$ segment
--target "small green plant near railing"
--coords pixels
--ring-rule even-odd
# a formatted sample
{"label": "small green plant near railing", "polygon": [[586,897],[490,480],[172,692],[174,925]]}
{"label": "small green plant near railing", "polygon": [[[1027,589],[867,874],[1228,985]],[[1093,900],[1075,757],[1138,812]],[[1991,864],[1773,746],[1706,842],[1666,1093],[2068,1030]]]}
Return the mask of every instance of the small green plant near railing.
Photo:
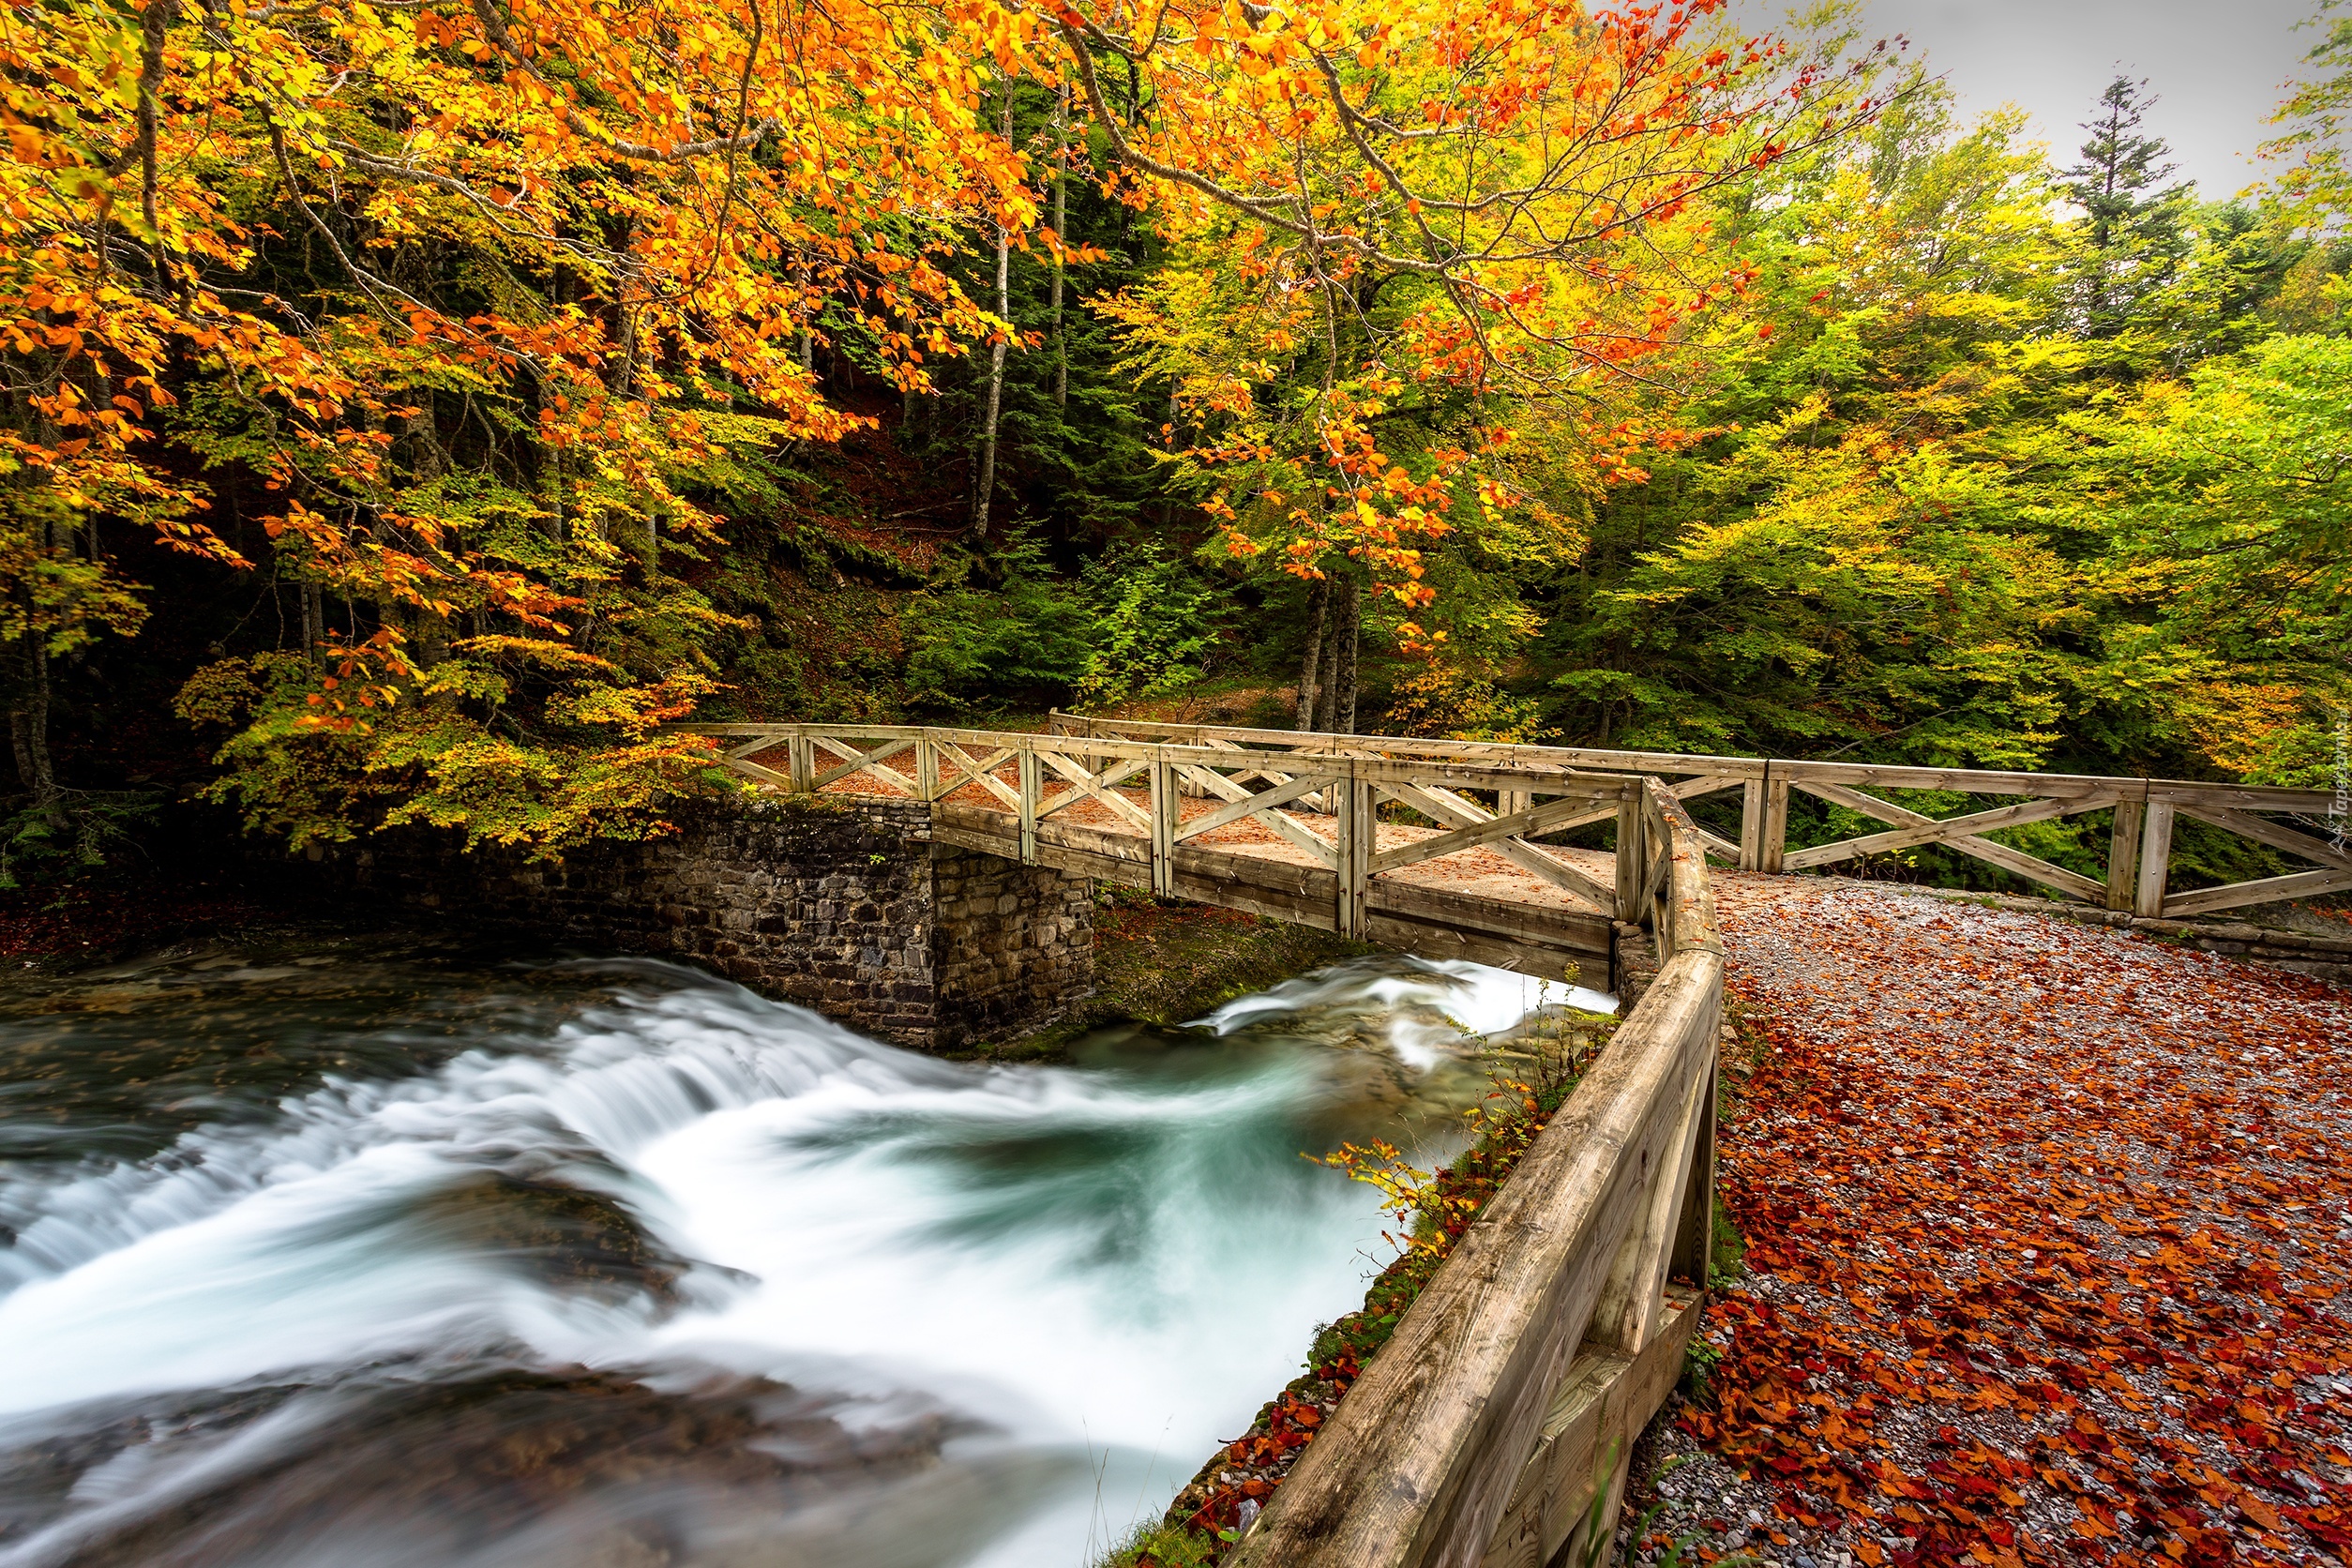
{"label": "small green plant near railing", "polygon": [[[1666,1500],[1661,1497],[1637,1516],[1629,1530],[1624,1551],[1613,1554],[1614,1531],[1606,1529],[1606,1514],[1618,1445],[1614,1439],[1596,1470],[1594,1499],[1586,1524],[1586,1537],[1580,1568],[1621,1568],[1636,1560],[1658,1515],[1666,1508]],[[1711,1531],[1703,1529],[1688,1531],[1667,1542],[1664,1555],[1656,1559],[1652,1568],[1684,1568],[1688,1554]],[[1740,1568],[1757,1560],[1744,1554],[1713,1559],[1716,1568]],[[1689,1460],[1689,1455],[1674,1455],[1662,1462],[1656,1472],[1657,1479]]]}
{"label": "small green plant near railing", "polygon": [[1584,1540],[1578,1561],[1580,1568],[1606,1568],[1613,1560],[1612,1549],[1614,1535],[1606,1516],[1621,1440],[1612,1438],[1597,1463],[1593,1478],[1593,1495],[1583,1527]]}
{"label": "small green plant near railing", "polygon": [[1712,1400],[1712,1378],[1723,1358],[1723,1351],[1708,1341],[1704,1335],[1695,1334],[1688,1342],[1680,1385],[1683,1395],[1694,1404],[1710,1404]]}
{"label": "small green plant near railing", "polygon": [[1227,1539],[1213,1538],[1182,1527],[1157,1523],[1140,1523],[1103,1561],[1101,1568],[1212,1568],[1236,1532],[1221,1532]]}

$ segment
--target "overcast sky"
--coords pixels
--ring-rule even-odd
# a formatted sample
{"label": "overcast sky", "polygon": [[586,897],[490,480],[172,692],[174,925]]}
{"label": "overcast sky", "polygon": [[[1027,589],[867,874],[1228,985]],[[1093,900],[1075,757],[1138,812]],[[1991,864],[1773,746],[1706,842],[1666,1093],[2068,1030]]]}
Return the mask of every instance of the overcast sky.
{"label": "overcast sky", "polygon": [[[2083,136],[2079,128],[2118,67],[2147,81],[2159,100],[2145,125],[2170,143],[2179,176],[2194,180],[2207,199],[2228,196],[2262,175],[2252,156],[2302,54],[2317,40],[2316,31],[2294,26],[2315,9],[2315,0],[1869,0],[1866,23],[1873,37],[1906,36],[1952,86],[1964,114],[2014,101],[2031,115],[2036,137],[2047,140],[2059,167],[2073,161]],[[1787,11],[1786,0],[1733,0],[1745,26],[1772,29]]]}

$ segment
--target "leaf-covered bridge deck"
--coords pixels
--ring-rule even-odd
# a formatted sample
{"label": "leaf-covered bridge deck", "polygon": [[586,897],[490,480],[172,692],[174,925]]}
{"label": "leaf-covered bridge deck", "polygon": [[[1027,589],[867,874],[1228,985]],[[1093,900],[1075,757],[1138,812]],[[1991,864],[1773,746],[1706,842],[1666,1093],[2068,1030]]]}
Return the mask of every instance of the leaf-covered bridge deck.
{"label": "leaf-covered bridge deck", "polygon": [[2061,921],[1857,887],[1721,874],[1714,880],[1734,997],[1769,1044],[1722,1137],[1723,1199],[1748,1241],[1749,1277],[1711,1306],[1706,1333],[1725,1350],[1714,1406],[1689,1412],[1687,1425],[1778,1494],[1765,1545],[1781,1560],[1853,1551],[1861,1562],[2302,1562],[2352,1560],[2352,995],[2323,983]]}

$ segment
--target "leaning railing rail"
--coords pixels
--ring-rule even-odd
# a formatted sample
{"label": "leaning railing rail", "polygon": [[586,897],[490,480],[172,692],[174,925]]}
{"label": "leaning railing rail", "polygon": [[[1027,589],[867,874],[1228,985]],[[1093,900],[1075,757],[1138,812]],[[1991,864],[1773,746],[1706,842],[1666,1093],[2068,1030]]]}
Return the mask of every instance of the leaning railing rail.
{"label": "leaning railing rail", "polygon": [[1697,832],[1670,791],[1650,779],[1639,797],[1645,842],[1637,880],[1662,967],[1601,1056],[1431,1280],[1228,1561],[1235,1568],[1530,1568],[1550,1562],[1597,1518],[1612,1533],[1633,1440],[1672,1389],[1697,1318],[1712,1228],[1713,1119],[1725,962]]}
{"label": "leaning railing rail", "polygon": [[[1422,757],[1496,766],[1555,766],[1592,772],[1677,776],[1666,787],[1685,801],[1736,789],[1743,795],[1738,842],[1695,828],[1708,852],[1748,871],[1778,872],[1828,867],[1873,853],[1937,844],[1994,865],[2070,900],[2148,917],[2180,918],[2228,909],[2352,889],[2352,854],[2277,816],[2325,819],[2334,797],[2323,792],[2138,777],[2078,776],[1386,738],[1099,718],[1056,713],[1052,728],[1062,733],[1233,747],[1260,754],[1315,754],[1336,748],[1370,749],[1386,758]],[[2183,815],[2297,856],[2314,868],[2220,886],[2175,892],[2169,889],[2174,824]],[[2095,811],[2112,810],[2107,874],[2103,882],[1981,836],[1991,831]],[[1786,847],[1790,792],[1802,792],[1888,824],[1885,830],[1792,852]],[[1936,820],[1867,792],[1890,788],[2024,797],[2019,803]]]}

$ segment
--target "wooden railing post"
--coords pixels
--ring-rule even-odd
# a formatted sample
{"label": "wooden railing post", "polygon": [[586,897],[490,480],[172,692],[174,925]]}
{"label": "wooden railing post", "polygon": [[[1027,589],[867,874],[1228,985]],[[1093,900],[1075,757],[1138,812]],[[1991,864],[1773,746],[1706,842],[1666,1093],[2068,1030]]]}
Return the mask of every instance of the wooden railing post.
{"label": "wooden railing post", "polygon": [[1771,777],[1769,772],[1764,783],[1765,803],[1759,842],[1757,869],[1767,873],[1779,873],[1784,869],[1790,787],[1788,779]]}
{"label": "wooden railing post", "polygon": [[1643,920],[1643,906],[1648,882],[1648,863],[1644,849],[1644,798],[1641,779],[1636,778],[1627,785],[1620,797],[1617,817],[1615,852],[1616,919],[1636,925]]}
{"label": "wooden railing post", "polygon": [[1182,798],[1177,784],[1174,766],[1156,751],[1148,768],[1152,834],[1150,859],[1153,894],[1161,897],[1174,895],[1173,854]]}
{"label": "wooden railing post", "polygon": [[1697,1138],[1684,1189],[1683,1207],[1678,1222],[1669,1266],[1669,1275],[1682,1277],[1702,1289],[1709,1288],[1714,1230],[1713,1206],[1716,1179],[1715,1142],[1717,1099],[1719,1095],[1719,1058],[1707,1068]]}
{"label": "wooden railing post", "polygon": [[930,730],[925,729],[915,743],[917,793],[925,802],[936,802],[942,793],[939,785],[939,759],[936,743]]}
{"label": "wooden railing post", "polygon": [[1377,835],[1377,812],[1370,782],[1357,778],[1352,760],[1346,761],[1347,775],[1330,788],[1336,812],[1337,838],[1337,900],[1335,922],[1339,934],[1353,940],[1363,940],[1366,931],[1369,868]]}
{"label": "wooden railing post", "polygon": [[1645,824],[1645,849],[1653,863],[1649,877],[1648,912],[1656,939],[1655,950],[1661,963],[1679,951],[1680,933],[1671,882],[1675,851],[1674,825],[1660,801],[1666,798],[1661,786],[1652,786],[1659,791],[1659,798],[1650,801],[1650,813]]}
{"label": "wooden railing post", "polygon": [[1033,746],[1024,746],[1018,754],[1018,780],[1020,858],[1024,865],[1037,864],[1037,825],[1041,786],[1039,759]]}
{"label": "wooden railing post", "polygon": [[788,744],[788,770],[794,793],[812,791],[817,772],[814,739],[803,732],[793,734]]}
{"label": "wooden railing post", "polygon": [[2133,909],[2136,916],[2151,918],[2162,916],[2167,882],[2175,807],[2171,801],[2152,801],[2147,804]]}
{"label": "wooden railing post", "polygon": [[1739,868],[1744,871],[1760,870],[1765,812],[1765,779],[1758,778],[1743,781],[1742,790]]}
{"label": "wooden railing post", "polygon": [[2119,800],[2114,805],[2104,903],[2107,910],[2122,912],[2133,909],[2144,807],[2141,800]]}

